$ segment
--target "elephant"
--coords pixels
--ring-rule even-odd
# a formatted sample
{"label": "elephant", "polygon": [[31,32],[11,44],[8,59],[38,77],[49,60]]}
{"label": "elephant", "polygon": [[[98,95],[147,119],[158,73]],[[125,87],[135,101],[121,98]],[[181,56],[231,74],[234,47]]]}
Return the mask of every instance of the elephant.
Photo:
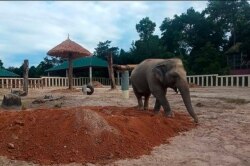
{"label": "elephant", "polygon": [[[198,119],[196,114],[193,109],[190,96],[189,85],[187,81],[186,74],[183,64],[181,59],[177,58],[170,59],[147,59],[143,61],[135,67],[131,74],[131,82],[133,90],[138,102],[139,109],[144,110],[148,110],[149,98],[151,94],[157,99],[154,106],[154,112],[157,113],[160,111],[161,105],[164,110],[164,114],[168,117],[174,117],[173,112],[172,112],[168,101],[166,97],[167,88],[171,88],[175,90],[178,89],[181,94],[182,98],[187,110],[192,118],[193,118],[195,123],[198,123]],[[143,106],[142,96],[144,96],[144,104]]]}

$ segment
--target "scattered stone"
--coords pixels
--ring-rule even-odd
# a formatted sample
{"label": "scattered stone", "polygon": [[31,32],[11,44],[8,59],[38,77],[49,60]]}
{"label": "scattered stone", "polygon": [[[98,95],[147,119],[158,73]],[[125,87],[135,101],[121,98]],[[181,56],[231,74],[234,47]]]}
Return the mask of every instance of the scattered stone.
{"label": "scattered stone", "polygon": [[39,104],[44,103],[48,101],[53,101],[63,99],[65,98],[65,96],[55,97],[54,98],[51,94],[50,96],[46,96],[42,99],[36,99],[31,103],[34,104]]}
{"label": "scattered stone", "polygon": [[16,107],[20,107],[22,104],[20,96],[19,96],[15,94],[7,94],[6,96],[5,94],[2,102],[2,107],[8,108],[9,107],[14,107],[12,106]]}
{"label": "scattered stone", "polygon": [[51,95],[46,95],[45,94],[44,99],[53,99],[53,96]]}
{"label": "scattered stone", "polygon": [[33,101],[32,104],[38,104],[45,103],[45,100],[41,99],[37,99]]}
{"label": "scattered stone", "polygon": [[94,88],[100,88],[104,87],[102,83],[101,85],[101,83],[97,81],[93,81],[92,84]]}
{"label": "scattered stone", "polygon": [[21,90],[11,90],[11,93],[19,96],[26,96],[27,95],[26,92],[25,92]]}
{"label": "scattered stone", "polygon": [[204,107],[205,105],[199,102],[199,103],[196,104],[197,107]]}
{"label": "scattered stone", "polygon": [[8,143],[7,147],[10,149],[14,149],[15,147],[13,143]]}
{"label": "scattered stone", "polygon": [[22,126],[24,126],[24,122],[17,120],[15,120],[14,123],[15,124]]}
{"label": "scattered stone", "polygon": [[11,137],[16,140],[20,138],[16,135],[14,134],[13,133]]}

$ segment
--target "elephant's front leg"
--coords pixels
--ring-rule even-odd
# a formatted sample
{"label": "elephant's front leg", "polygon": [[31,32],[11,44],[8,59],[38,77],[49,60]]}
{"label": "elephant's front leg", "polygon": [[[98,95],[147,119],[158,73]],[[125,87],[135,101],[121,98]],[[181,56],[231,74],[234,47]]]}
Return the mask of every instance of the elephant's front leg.
{"label": "elephant's front leg", "polygon": [[156,91],[153,93],[156,98],[156,105],[155,103],[156,111],[159,106],[159,102],[160,104],[160,106],[161,104],[163,108],[166,116],[168,117],[172,117],[174,116],[172,111],[171,110],[169,103],[166,97],[166,91],[162,90],[157,90],[159,91]]}
{"label": "elephant's front leg", "polygon": [[161,106],[161,105],[158,99],[156,99],[154,107],[154,113],[159,113]]}

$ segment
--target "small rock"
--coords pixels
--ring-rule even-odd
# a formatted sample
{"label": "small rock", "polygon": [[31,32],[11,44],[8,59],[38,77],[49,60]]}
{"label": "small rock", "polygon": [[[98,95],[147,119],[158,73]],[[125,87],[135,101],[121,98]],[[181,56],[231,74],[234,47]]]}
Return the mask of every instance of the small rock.
{"label": "small rock", "polygon": [[24,122],[16,120],[15,119],[14,124],[16,124],[22,126],[24,126]]}
{"label": "small rock", "polygon": [[20,96],[13,94],[6,94],[8,95],[4,95],[2,102],[2,106],[6,108],[14,106],[20,107],[22,104]]}
{"label": "small rock", "polygon": [[16,140],[20,138],[16,135],[14,134],[13,134],[12,133],[12,138]]}
{"label": "small rock", "polygon": [[8,143],[7,147],[10,149],[14,149],[15,147],[13,143]]}
{"label": "small rock", "polygon": [[26,96],[27,95],[26,92],[25,92],[21,90],[11,90],[11,93],[19,96]]}
{"label": "small rock", "polygon": [[205,105],[199,102],[199,103],[196,104],[197,107],[204,107]]}
{"label": "small rock", "polygon": [[32,100],[32,104],[38,104],[45,103],[45,100],[41,99],[37,99],[33,101]]}
{"label": "small rock", "polygon": [[53,99],[53,96],[51,95],[46,95],[45,94],[44,99]]}

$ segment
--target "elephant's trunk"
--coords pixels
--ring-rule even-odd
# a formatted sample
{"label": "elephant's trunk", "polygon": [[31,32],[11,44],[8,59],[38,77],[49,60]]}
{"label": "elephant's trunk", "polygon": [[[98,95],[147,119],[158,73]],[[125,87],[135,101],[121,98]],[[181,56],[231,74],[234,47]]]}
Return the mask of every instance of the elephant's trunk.
{"label": "elephant's trunk", "polygon": [[198,119],[197,116],[194,111],[192,105],[190,95],[189,88],[188,84],[186,80],[182,80],[178,82],[177,87],[179,90],[181,94],[182,98],[187,110],[189,113],[193,118],[195,123],[198,123]]}

